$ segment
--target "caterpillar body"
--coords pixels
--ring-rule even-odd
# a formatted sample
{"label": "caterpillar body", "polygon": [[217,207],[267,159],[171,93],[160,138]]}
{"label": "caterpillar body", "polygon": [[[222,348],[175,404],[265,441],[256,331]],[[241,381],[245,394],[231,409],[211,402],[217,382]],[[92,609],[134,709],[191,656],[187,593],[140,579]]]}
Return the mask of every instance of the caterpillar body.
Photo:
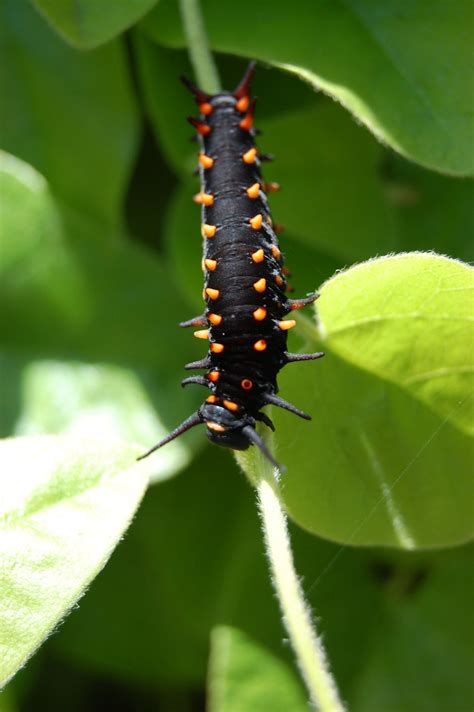
{"label": "caterpillar body", "polygon": [[273,430],[273,422],[261,409],[271,403],[309,420],[310,416],[278,396],[277,373],[288,363],[320,358],[323,353],[297,354],[287,352],[287,332],[297,322],[283,317],[317,300],[316,292],[302,299],[289,299],[282,257],[266,194],[277,189],[277,183],[263,183],[260,167],[263,158],[255,144],[256,131],[253,125],[255,102],[250,100],[250,89],[255,63],[251,62],[236,91],[209,95],[183,79],[197,101],[201,117],[188,119],[197,131],[200,148],[198,160],[201,188],[193,200],[202,206],[201,231],[204,245],[203,256],[205,312],[180,325],[199,327],[194,336],[210,341],[208,355],[203,359],[186,365],[185,369],[206,369],[206,375],[194,375],[182,380],[183,385],[193,383],[205,386],[211,393],[200,408],[165,438],[143,455],[141,459],[198,424],[206,424],[208,437],[214,444],[244,451],[252,444],[256,445],[274,466],[279,466],[256,430],[256,422],[261,421]]}

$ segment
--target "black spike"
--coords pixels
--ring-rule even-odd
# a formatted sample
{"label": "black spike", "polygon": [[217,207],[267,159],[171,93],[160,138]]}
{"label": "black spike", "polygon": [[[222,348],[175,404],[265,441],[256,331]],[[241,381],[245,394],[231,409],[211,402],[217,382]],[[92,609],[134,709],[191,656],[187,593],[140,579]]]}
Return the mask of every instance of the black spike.
{"label": "black spike", "polygon": [[312,420],[311,416],[302,411],[296,407],[292,404],[277,396],[273,394],[268,394],[268,393],[264,395],[264,399],[266,403],[275,405],[292,413],[306,420]]}
{"label": "black spike", "polygon": [[284,354],[287,363],[314,360],[324,357],[325,353],[323,352],[318,352],[307,354],[299,354],[295,353],[285,352]]}
{"label": "black spike", "polygon": [[251,89],[251,85],[256,65],[256,61],[251,61],[248,65],[245,73],[241,81],[234,91],[233,93],[236,98],[239,99],[250,94]]}
{"label": "black spike", "polygon": [[191,376],[186,378],[181,381],[181,386],[183,387],[189,384],[195,383],[196,384],[205,386],[209,388],[210,387],[210,383],[209,382],[205,377],[201,376]]}
{"label": "black spike", "polygon": [[179,323],[179,326],[182,327],[187,328],[185,327],[195,326],[206,325],[207,323],[206,315],[202,314],[195,317],[186,321]]}
{"label": "black spike", "polygon": [[260,412],[255,415],[256,420],[262,422],[266,425],[274,432],[275,432],[275,427],[272,421],[266,414]]}
{"label": "black spike", "polygon": [[180,76],[180,79],[186,87],[195,97],[197,103],[203,103],[209,101],[211,96],[199,88],[192,82],[187,78],[183,76]]}
{"label": "black spike", "polygon": [[313,293],[308,296],[303,298],[295,299],[288,299],[286,304],[286,308],[290,311],[299,309],[304,307],[315,302],[320,296],[318,293]]}
{"label": "black spike", "polygon": [[184,367],[187,370],[203,368],[209,368],[211,365],[210,359],[208,357],[203,359],[186,364]]}
{"label": "black spike", "polygon": [[269,154],[261,153],[263,154],[259,154],[258,157],[259,158],[261,162],[271,162],[275,160],[275,156],[273,154]]}
{"label": "black spike", "polygon": [[191,428],[203,422],[199,413],[199,411],[196,411],[179,426],[161,441],[144,454],[137,458],[137,460],[141,460],[147,457],[155,451],[176,438]]}
{"label": "black spike", "polygon": [[282,473],[286,471],[286,468],[278,463],[268,449],[263,441],[258,434],[252,427],[248,425],[242,429],[242,433],[245,434],[250,441],[257,446],[264,456],[269,460],[272,465],[278,469]]}

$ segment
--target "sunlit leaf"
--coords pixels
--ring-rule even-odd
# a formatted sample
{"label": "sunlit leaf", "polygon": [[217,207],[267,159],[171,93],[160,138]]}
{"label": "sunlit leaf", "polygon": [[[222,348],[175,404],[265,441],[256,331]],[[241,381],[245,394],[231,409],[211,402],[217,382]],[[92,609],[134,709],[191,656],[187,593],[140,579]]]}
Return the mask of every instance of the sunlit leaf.
{"label": "sunlit leaf", "polygon": [[89,583],[102,568],[127,527],[140,500],[148,480],[146,464],[134,465],[137,447],[108,441],[96,442],[63,437],[46,436],[5,440],[0,443],[0,662],[0,684],[6,682],[25,662],[80,596]]}

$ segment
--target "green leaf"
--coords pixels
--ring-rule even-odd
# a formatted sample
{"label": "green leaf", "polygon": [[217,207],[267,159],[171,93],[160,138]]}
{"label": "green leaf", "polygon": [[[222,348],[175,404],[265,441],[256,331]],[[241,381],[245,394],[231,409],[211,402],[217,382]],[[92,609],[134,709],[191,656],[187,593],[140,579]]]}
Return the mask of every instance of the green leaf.
{"label": "green leaf", "polygon": [[[185,356],[193,358],[193,345],[187,335],[177,328],[176,322],[189,317],[185,306],[175,294],[173,279],[154,255],[143,248],[130,244],[105,244],[84,239],[66,239],[58,212],[44,179],[32,169],[16,159],[5,156],[0,173],[2,195],[7,196],[1,216],[2,250],[0,261],[2,314],[1,319],[1,341],[9,347],[38,355],[66,356],[84,360],[110,360],[154,370],[169,374],[180,368]],[[168,334],[166,349],[159,342],[159,333]],[[173,294],[173,309],[162,309],[162,305],[167,303]],[[195,347],[196,359],[200,351]]]}
{"label": "green leaf", "polygon": [[355,712],[443,712],[447,710],[466,711],[472,709],[474,701],[474,690],[472,682],[472,649],[474,638],[474,623],[469,613],[474,591],[472,576],[465,574],[474,568],[473,546],[448,552],[440,552],[430,561],[408,561],[385,565],[384,569],[387,609],[368,644],[368,657],[366,667],[358,678],[354,687],[351,708]]}
{"label": "green leaf", "polygon": [[4,440],[0,445],[1,476],[0,481],[0,684],[5,683],[27,660],[59,621],[69,610],[104,565],[129,524],[147,484],[147,465],[133,465],[138,447],[103,441],[97,442],[61,437],[44,437]]}
{"label": "green leaf", "polygon": [[125,30],[136,22],[149,10],[156,4],[157,0],[116,0],[112,3],[103,3],[92,0],[33,0],[33,4],[59,34],[73,46],[83,49],[90,49],[108,41]]}
{"label": "green leaf", "polygon": [[0,79],[2,90],[2,147],[31,164],[47,178],[56,194],[77,220],[99,224],[94,234],[109,237],[122,229],[122,200],[137,147],[138,131],[136,109],[123,47],[115,42],[99,50],[85,54],[68,48],[46,25],[28,3],[5,0],[0,9],[0,44],[3,57]]}
{"label": "green leaf", "polygon": [[[11,423],[7,433],[21,436],[43,434],[67,434],[93,438],[99,432],[106,438],[141,443],[143,453],[168,434],[171,417],[179,419],[180,413],[167,418],[166,426],[158,415],[166,409],[162,403],[155,409],[150,391],[138,372],[112,365],[42,360],[21,361],[17,358],[5,356],[1,363],[1,371],[18,395],[11,399],[15,413],[10,417]],[[150,461],[150,467],[153,471],[152,480],[157,481],[171,476],[181,470],[190,462],[192,450],[187,441],[177,440],[156,453]],[[200,443],[196,436],[193,442]],[[15,366],[20,370],[15,374]]]}
{"label": "green leaf", "polygon": [[[318,363],[287,367],[279,376],[280,394],[313,416],[312,423],[302,423],[279,409],[272,409],[277,429],[276,450],[278,459],[289,468],[282,482],[282,497],[293,519],[311,532],[352,545],[387,545],[409,549],[453,545],[470,539],[473,533],[472,488],[472,439],[467,435],[469,392],[460,388],[456,375],[465,383],[462,369],[451,378],[443,376],[452,368],[452,354],[469,369],[471,356],[468,338],[458,326],[466,307],[455,300],[469,277],[469,269],[460,263],[432,255],[415,254],[372,261],[336,276],[322,287],[320,303],[321,338],[309,327],[306,351],[326,350],[326,358]],[[410,379],[411,368],[426,367],[436,358],[437,372],[420,382]],[[251,449],[244,465],[255,477],[261,464],[255,452]],[[386,324],[384,315],[400,315]],[[444,313],[448,318],[435,320]]]}
{"label": "green leaf", "polygon": [[468,265],[433,254],[412,253],[373,260],[336,275],[324,285],[322,298],[319,305],[319,330],[325,342],[332,351],[356,366],[396,384],[426,403],[436,412],[467,432],[474,433],[471,405],[474,367],[472,349],[474,334],[472,312],[472,291],[474,287],[474,272]]}
{"label": "green leaf", "polygon": [[[473,173],[472,126],[470,115],[473,93],[468,67],[472,66],[472,4],[467,0],[448,4],[442,0],[429,3],[419,0],[401,6],[398,0],[381,3],[376,0],[342,0],[336,3],[306,0],[298,5],[298,12],[285,0],[273,1],[270,14],[265,4],[257,6],[250,0],[242,0],[237,13],[231,0],[208,0],[204,4],[205,21],[212,49],[255,59],[285,68],[332,96],[352,113],[382,141],[407,157],[428,167],[451,174],[464,175]],[[157,41],[173,47],[184,47],[184,38],[176,2],[163,0],[141,25]],[[265,32],[249,32],[249,17],[253,27],[265,27]]]}
{"label": "green leaf", "polygon": [[240,630],[224,625],[213,629],[211,641],[211,654],[208,681],[208,691],[209,695],[208,706],[209,712],[242,712],[246,710],[257,712],[308,712],[309,708],[303,690],[296,677],[284,663]]}

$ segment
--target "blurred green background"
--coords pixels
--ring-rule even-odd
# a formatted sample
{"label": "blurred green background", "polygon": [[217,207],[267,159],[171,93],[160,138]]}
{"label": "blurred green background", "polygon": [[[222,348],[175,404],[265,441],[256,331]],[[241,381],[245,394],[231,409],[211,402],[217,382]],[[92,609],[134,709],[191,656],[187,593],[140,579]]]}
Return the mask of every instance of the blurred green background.
{"label": "blurred green background", "polygon": [[[194,206],[196,147],[185,119],[195,108],[177,77],[192,76],[175,2],[171,1],[1,0],[1,162],[0,357],[2,380],[1,436],[47,433],[101,434],[150,446],[197,407],[202,393],[179,387],[183,364],[202,356],[202,346],[176,326],[201,308],[199,210]],[[250,57],[260,59],[253,90],[258,99],[259,146],[278,160],[264,166],[266,178],[283,184],[271,202],[276,220],[286,225],[282,243],[297,295],[310,292],[346,265],[393,252],[428,250],[469,262],[473,253],[472,150],[466,107],[473,107],[466,63],[472,61],[471,4],[346,2],[336,8],[325,2],[234,4],[203,2],[212,47],[226,89],[236,86]],[[212,712],[297,712],[307,709],[269,582],[253,490],[229,453],[207,446],[203,432],[194,432],[155,455],[156,478],[125,538],[78,606],[0,696],[1,712],[88,710],[192,712],[207,708]],[[346,495],[354,517],[342,518],[344,492],[329,488],[335,463],[327,460],[324,499],[331,499],[323,529],[291,524],[297,568],[319,624],[342,695],[355,712],[466,712],[472,708],[472,626],[467,615],[473,595],[472,550],[466,528],[472,510],[454,481],[443,485],[451,498],[436,533],[436,508],[419,550],[407,551],[387,531],[383,499],[372,509]],[[462,483],[472,466],[468,428],[418,403],[414,397],[336,357],[321,377],[342,400],[353,389],[347,406],[354,423],[390,401],[390,416],[408,425],[395,441],[377,440],[395,459],[390,481],[404,477],[404,467],[419,459],[422,477],[452,467]],[[301,424],[283,416],[277,421],[287,464],[304,436]],[[283,396],[302,404],[310,369],[283,378]],[[418,501],[410,487],[404,496],[413,503],[413,523],[434,501],[428,487]],[[335,394],[318,398],[317,421],[327,418],[325,403],[337,413]],[[222,678],[240,691],[220,698],[212,682]],[[221,670],[220,644],[230,651],[228,669]],[[338,454],[349,420],[333,442]],[[305,336],[292,336],[294,350],[303,345]],[[254,692],[244,692],[255,669]],[[351,486],[369,487],[355,476]],[[287,481],[290,512],[293,488]]]}

